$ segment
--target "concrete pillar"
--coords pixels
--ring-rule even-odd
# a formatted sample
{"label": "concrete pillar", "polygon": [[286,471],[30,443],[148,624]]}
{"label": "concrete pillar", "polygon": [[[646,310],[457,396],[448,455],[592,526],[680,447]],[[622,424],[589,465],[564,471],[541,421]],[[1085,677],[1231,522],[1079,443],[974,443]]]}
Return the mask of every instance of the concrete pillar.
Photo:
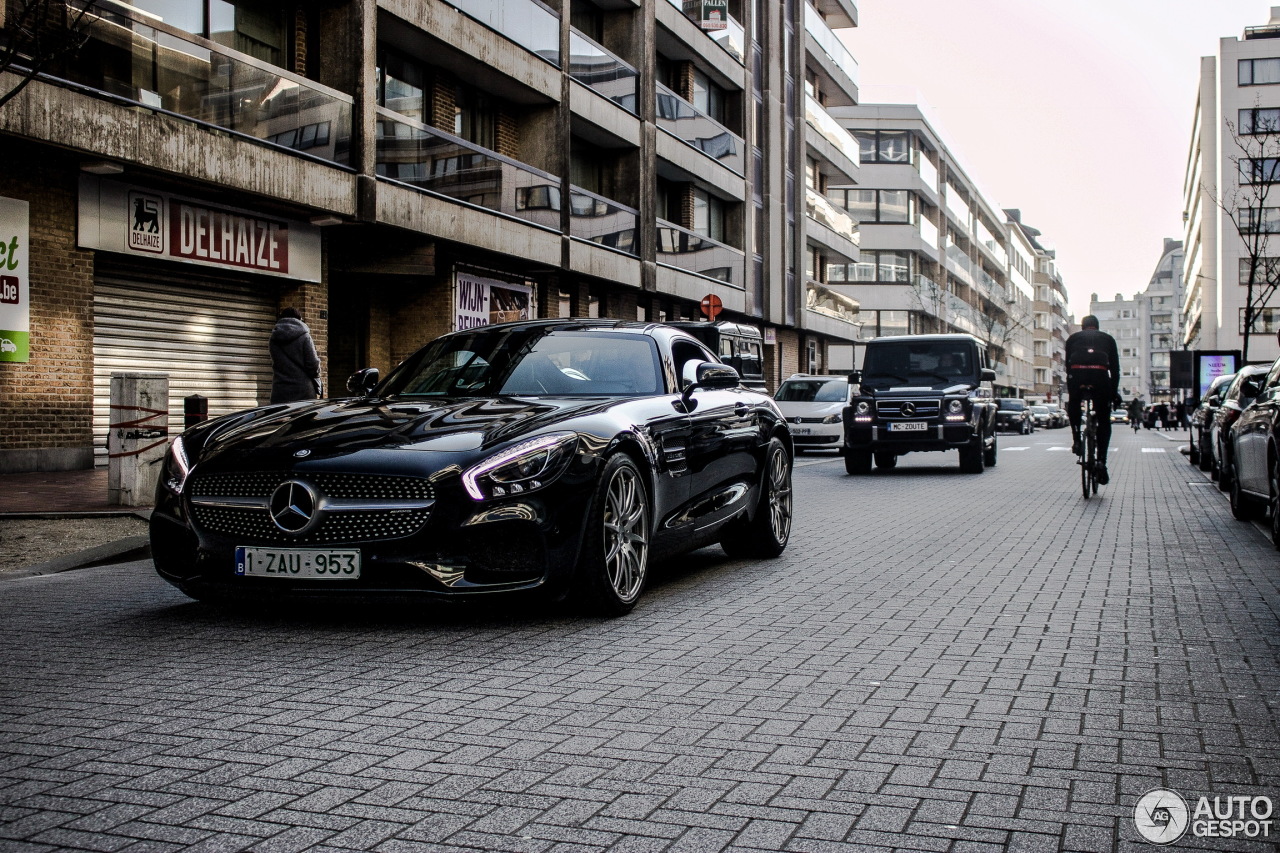
{"label": "concrete pillar", "polygon": [[108,434],[108,502],[115,505],[130,506],[148,506],[153,504],[156,487],[168,447],[168,375],[161,373],[112,373],[110,388],[110,424]]}

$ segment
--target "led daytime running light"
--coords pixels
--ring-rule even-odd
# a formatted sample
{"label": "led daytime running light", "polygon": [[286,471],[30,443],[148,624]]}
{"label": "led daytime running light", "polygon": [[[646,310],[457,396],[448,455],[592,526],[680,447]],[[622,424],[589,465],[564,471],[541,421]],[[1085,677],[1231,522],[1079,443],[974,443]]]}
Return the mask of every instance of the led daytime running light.
{"label": "led daytime running light", "polygon": [[548,451],[547,464],[551,462],[554,454],[550,452],[559,446],[577,439],[576,433],[554,433],[535,438],[498,453],[466,471],[462,476],[464,487],[470,496],[477,501],[482,501],[487,498],[478,481],[482,477],[513,462],[526,455],[537,453],[544,450]]}
{"label": "led daytime running light", "polygon": [[190,471],[190,465],[185,450],[185,446],[181,436],[177,436],[173,441],[169,451],[169,456],[173,468],[176,468],[177,477],[171,477],[166,481],[166,485],[174,494],[181,494]]}

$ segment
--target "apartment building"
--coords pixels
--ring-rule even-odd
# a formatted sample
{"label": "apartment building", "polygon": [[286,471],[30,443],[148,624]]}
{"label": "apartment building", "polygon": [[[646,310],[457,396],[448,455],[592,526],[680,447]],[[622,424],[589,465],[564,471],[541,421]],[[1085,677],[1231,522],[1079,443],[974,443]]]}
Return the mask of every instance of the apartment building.
{"label": "apartment building", "polygon": [[1119,353],[1121,374],[1120,394],[1126,400],[1136,397],[1146,398],[1145,355],[1146,327],[1141,297],[1126,299],[1118,293],[1112,301],[1101,301],[1096,293],[1091,296],[1089,312],[1099,319],[1100,328],[1116,340]]}
{"label": "apartment building", "polygon": [[1171,351],[1182,348],[1180,329],[1182,294],[1182,273],[1184,255],[1181,241],[1165,238],[1161,257],[1155,268],[1147,287],[1138,297],[1143,336],[1143,357],[1140,387],[1140,394],[1147,402],[1172,402],[1175,397],[1171,384]]}
{"label": "apartment building", "polygon": [[1030,309],[1032,358],[1032,384],[1029,396],[1036,401],[1057,402],[1066,394],[1065,343],[1070,331],[1065,285],[1056,265],[1056,252],[1041,243],[1042,232],[1023,222],[1021,210],[1008,208],[1005,213],[1010,236],[1010,280],[1029,282],[1032,298]]}
{"label": "apartment building", "polygon": [[[527,317],[697,318],[703,297],[717,296],[727,318],[762,328],[768,379],[851,360],[857,302],[816,288],[806,269],[816,257],[858,261],[858,227],[826,189],[859,183],[858,148],[827,110],[858,103],[857,64],[834,32],[858,23],[854,0],[330,0],[315,4],[275,0],[97,0],[83,17],[83,48],[52,63],[0,111],[0,150],[12,167],[0,179],[0,218],[29,246],[19,306],[0,354],[0,472],[75,468],[103,462],[110,376],[117,371],[167,373],[170,385],[170,435],[180,429],[182,397],[202,393],[214,415],[267,402],[271,378],[266,341],[279,308],[295,305],[313,330],[330,390],[360,366],[390,369],[424,342],[456,328]],[[63,19],[75,20],[84,2],[72,0]],[[6,73],[0,92],[19,82]]]}
{"label": "apartment building", "polygon": [[[1280,328],[1280,297],[1264,292],[1280,279],[1280,195],[1274,191],[1276,158],[1280,156],[1280,82],[1280,7],[1272,7],[1268,24],[1246,28],[1242,38],[1220,38],[1218,55],[1201,58],[1198,91],[1184,180],[1183,292],[1181,302],[1181,343],[1192,349],[1242,350],[1251,256],[1258,258],[1255,280],[1262,283],[1263,293],[1256,300],[1247,358],[1251,361],[1271,361],[1280,354],[1275,335]],[[1252,252],[1224,209],[1245,211],[1239,218],[1256,250]]]}
{"label": "apartment building", "polygon": [[865,336],[957,331],[973,334],[988,342],[996,368],[999,393],[1018,396],[1032,392],[1034,379],[1032,315],[1033,290],[1027,268],[1012,274],[1011,235],[1002,211],[990,204],[963,170],[918,105],[864,104],[831,110],[860,143],[862,168],[860,184],[839,189],[842,205],[860,223],[862,254],[857,264],[828,258],[820,285],[857,301]]}

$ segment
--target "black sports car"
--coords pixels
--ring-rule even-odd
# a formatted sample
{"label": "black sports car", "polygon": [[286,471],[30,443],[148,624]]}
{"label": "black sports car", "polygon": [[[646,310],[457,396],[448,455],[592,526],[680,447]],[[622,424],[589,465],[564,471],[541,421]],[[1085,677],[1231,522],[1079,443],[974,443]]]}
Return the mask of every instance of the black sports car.
{"label": "black sports car", "polygon": [[719,542],[731,556],[777,557],[788,543],[792,510],[792,442],[784,421],[770,397],[741,387],[737,373],[688,334],[667,326],[603,320],[548,320],[490,326],[445,335],[418,351],[378,384],[375,370],[357,372],[348,387],[354,398],[259,407],[196,425],[173,442],[159,486],[150,537],[158,574],[196,599],[289,595],[344,596],[360,593],[461,595],[539,589],[556,598],[570,593],[600,613],[620,614],[632,609],[644,586],[651,559]]}

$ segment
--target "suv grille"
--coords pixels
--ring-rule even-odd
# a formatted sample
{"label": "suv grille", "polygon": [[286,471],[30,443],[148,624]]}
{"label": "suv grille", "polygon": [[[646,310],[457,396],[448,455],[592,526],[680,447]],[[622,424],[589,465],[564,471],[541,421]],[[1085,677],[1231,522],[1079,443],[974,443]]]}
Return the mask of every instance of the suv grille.
{"label": "suv grille", "polygon": [[[940,411],[940,401],[936,399],[925,399],[911,398],[907,399],[877,400],[876,405],[877,416],[883,420],[934,418],[938,416]],[[914,412],[906,416],[902,411],[902,406],[907,403],[914,405]]]}

